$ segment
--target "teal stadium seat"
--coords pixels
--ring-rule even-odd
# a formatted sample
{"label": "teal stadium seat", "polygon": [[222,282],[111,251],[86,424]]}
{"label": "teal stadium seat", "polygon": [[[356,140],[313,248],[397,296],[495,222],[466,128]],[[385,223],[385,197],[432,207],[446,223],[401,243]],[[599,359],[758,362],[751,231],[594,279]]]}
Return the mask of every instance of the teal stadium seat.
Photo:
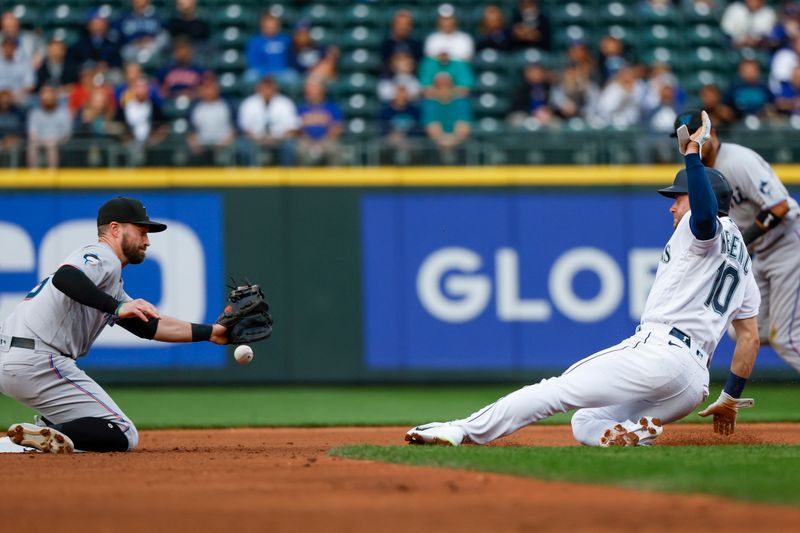
{"label": "teal stadium seat", "polygon": [[511,105],[510,101],[506,95],[496,95],[488,92],[486,93],[475,94],[472,98],[472,108],[476,119],[480,119],[484,117],[503,118],[509,113]]}
{"label": "teal stadium seat", "polygon": [[243,49],[250,38],[252,34],[237,26],[218,27],[217,31],[212,33],[211,39],[218,49],[233,48],[239,48]]}
{"label": "teal stadium seat", "polygon": [[644,65],[652,66],[652,65],[660,63],[667,64],[671,66],[674,65],[680,61],[681,53],[672,49],[660,45],[659,47],[646,49],[641,50],[639,54],[640,60]]}
{"label": "teal stadium seat", "polygon": [[353,73],[357,72],[366,73],[377,73],[381,67],[381,61],[378,52],[364,48],[359,48],[351,51],[343,52],[339,61],[339,68],[342,73]]}
{"label": "teal stadium seat", "polygon": [[67,2],[63,2],[52,6],[44,13],[41,23],[45,28],[52,28],[57,27],[78,29],[84,26],[85,23],[86,13],[84,9],[76,7]]}
{"label": "teal stadium seat", "polygon": [[80,31],[74,28],[55,27],[49,28],[44,32],[44,37],[46,41],[54,39],[64,42],[68,46],[74,44],[80,37]]}
{"label": "teal stadium seat", "polygon": [[232,98],[241,99],[253,93],[254,86],[252,82],[244,80],[244,76],[237,75],[235,72],[224,72],[219,78],[220,91],[227,97]]}
{"label": "teal stadium seat", "polygon": [[346,76],[342,76],[339,82],[340,83],[343,94],[349,95],[359,93],[370,95],[375,95],[377,90],[377,78],[374,76],[367,73],[360,72],[356,72]]}
{"label": "teal stadium seat", "polygon": [[555,31],[552,35],[552,44],[556,50],[565,50],[573,41],[583,41],[588,43],[592,43],[596,40],[594,31],[591,26],[587,25],[570,24],[561,31]]}
{"label": "teal stadium seat", "polygon": [[344,20],[345,25],[350,27],[357,26],[365,26],[378,29],[385,31],[385,13],[378,6],[374,6],[362,3],[346,8]]}
{"label": "teal stadium seat", "polygon": [[6,10],[11,10],[19,20],[21,26],[29,29],[41,25],[40,9],[30,2],[26,3],[17,2],[19,3],[8,4]]}
{"label": "teal stadium seat", "polygon": [[531,48],[510,53],[508,62],[511,74],[518,74],[524,66],[533,63],[538,63],[549,69],[554,67],[556,62],[554,55],[542,50]]}
{"label": "teal stadium seat", "polygon": [[273,4],[265,9],[262,5],[258,5],[256,8],[259,14],[264,11],[267,11],[281,20],[284,29],[288,31],[291,30],[300,18],[300,14],[297,8],[289,3],[284,3],[282,4]]}
{"label": "teal stadium seat", "polygon": [[618,1],[614,1],[597,6],[596,19],[599,23],[607,25],[632,26],[637,26],[637,15],[634,8]]}
{"label": "teal stadium seat", "polygon": [[680,76],[680,84],[688,94],[697,94],[700,88],[706,85],[715,85],[720,88],[723,92],[730,82],[730,77],[720,73],[704,70],[696,72],[688,72]]}
{"label": "teal stadium seat", "polygon": [[648,9],[638,9],[637,16],[640,24],[647,25],[661,24],[667,26],[673,26],[681,24],[682,20],[682,12],[673,5],[665,4],[667,5],[659,5],[657,9],[650,8]]}
{"label": "teal stadium seat", "polygon": [[701,46],[694,48],[691,47],[685,51],[681,63],[685,70],[689,71],[694,70],[694,71],[705,70],[715,72],[724,72],[729,71],[733,62],[728,58],[726,53],[718,49],[706,46]]}
{"label": "teal stadium seat", "polygon": [[346,49],[367,48],[377,50],[383,39],[383,32],[376,28],[368,26],[360,25],[348,28],[345,32],[341,40],[341,48]]}
{"label": "teal stadium seat", "polygon": [[359,118],[367,120],[372,120],[376,119],[379,113],[380,107],[379,103],[372,94],[357,93],[351,95],[345,100],[343,100],[343,112],[346,118],[350,119]]}
{"label": "teal stadium seat", "polygon": [[212,70],[219,74],[220,73],[231,72],[235,74],[238,74],[244,71],[246,66],[244,55],[240,49],[236,48],[229,48],[219,52],[211,62],[211,66]]}
{"label": "teal stadium seat", "polygon": [[683,7],[682,11],[683,19],[686,23],[706,23],[710,25],[718,27],[725,7],[726,2],[715,2],[715,6],[711,7],[706,3],[694,2],[683,2]]}
{"label": "teal stadium seat", "polygon": [[626,47],[630,47],[637,48],[639,45],[639,36],[637,28],[633,26],[628,26],[616,24],[606,25],[602,24],[594,31],[594,38],[589,41],[599,43],[604,36],[609,35],[622,41]]}
{"label": "teal stadium seat", "polygon": [[341,34],[335,27],[319,26],[313,26],[310,31],[310,35],[315,43],[325,45],[332,45],[341,46]]}
{"label": "teal stadium seat", "polygon": [[488,71],[484,71],[477,76],[475,90],[481,93],[488,93],[506,95],[510,93],[510,83],[506,75],[502,72]]}
{"label": "teal stadium seat", "polygon": [[506,61],[507,53],[499,52],[494,49],[483,49],[476,54],[473,59],[473,65],[476,71],[487,70],[501,70],[505,68],[507,64]]}
{"label": "teal stadium seat", "polygon": [[235,26],[242,28],[248,28],[254,31],[258,28],[258,13],[254,8],[237,3],[232,3],[217,10],[213,11],[210,17],[210,24],[215,28]]}
{"label": "teal stadium seat", "polygon": [[494,137],[504,133],[508,130],[504,121],[500,119],[492,117],[484,117],[474,122],[476,123],[473,125],[474,133],[479,137],[483,137],[490,140]]}
{"label": "teal stadium seat", "polygon": [[736,64],[743,59],[754,59],[758,61],[761,67],[763,73],[769,72],[771,61],[771,56],[769,52],[764,50],[757,50],[749,48],[742,48],[738,52],[733,51],[731,55]]}
{"label": "teal stadium seat", "polygon": [[308,6],[302,11],[301,18],[310,22],[312,26],[335,27],[339,27],[343,18],[343,13],[335,6],[331,3],[317,2]]}
{"label": "teal stadium seat", "polygon": [[701,23],[688,26],[682,34],[687,43],[692,46],[706,46],[720,48],[726,47],[726,37],[717,24]]}
{"label": "teal stadium seat", "polygon": [[559,3],[549,10],[554,27],[563,27],[571,25],[589,26],[595,22],[595,14],[589,2],[573,1],[569,1],[564,3]]}
{"label": "teal stadium seat", "polygon": [[668,26],[661,24],[656,24],[652,25],[647,25],[638,33],[638,47],[643,48],[648,48],[665,47],[673,49],[678,49],[682,48],[682,40],[683,32],[678,31],[673,27]]}
{"label": "teal stadium seat", "polygon": [[177,98],[164,100],[162,104],[162,111],[165,116],[165,118],[171,122],[181,118],[187,118],[189,109],[192,101],[186,96],[182,96]]}
{"label": "teal stadium seat", "polygon": [[112,21],[118,18],[127,7],[126,5],[119,2],[115,2],[102,1],[99,3],[93,1],[91,5],[87,6],[83,13],[87,17],[89,13],[95,9],[104,17]]}

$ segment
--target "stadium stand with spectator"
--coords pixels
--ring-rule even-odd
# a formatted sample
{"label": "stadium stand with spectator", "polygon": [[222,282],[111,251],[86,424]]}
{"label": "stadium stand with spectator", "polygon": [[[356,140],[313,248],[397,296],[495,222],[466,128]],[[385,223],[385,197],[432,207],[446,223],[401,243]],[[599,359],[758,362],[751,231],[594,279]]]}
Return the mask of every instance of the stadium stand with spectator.
{"label": "stadium stand with spectator", "polygon": [[72,120],[66,106],[59,104],[58,95],[54,87],[46,85],[39,91],[39,106],[32,109],[27,119],[27,155],[29,167],[36,168],[40,166],[40,151],[44,149],[47,167],[52,169],[58,167],[60,158],[59,149],[68,139],[72,132]]}
{"label": "stadium stand with spectator", "polygon": [[[195,53],[190,65],[195,82],[204,71],[216,75],[222,97],[235,106],[254,95],[259,80],[267,70],[280,82],[283,95],[296,106],[302,104],[304,81],[321,73],[313,67],[326,50],[341,50],[325,66],[323,90],[341,111],[338,157],[345,164],[371,164],[386,159],[391,136],[385,136],[387,106],[401,84],[414,102],[418,85],[429,86],[437,72],[448,71],[456,82],[472,117],[469,139],[472,164],[619,161],[619,146],[632,145],[663,122],[670,109],[707,107],[716,125],[734,132],[737,140],[762,151],[776,162],[790,161],[800,140],[800,120],[796,115],[796,70],[800,29],[800,5],[797,1],[643,0],[520,0],[515,2],[404,0],[269,2],[257,0],[0,0],[2,38],[0,48],[0,87],[11,90],[14,106],[28,118],[37,104],[36,90],[52,84],[60,95],[78,94],[70,106],[76,133],[60,149],[59,165],[86,165],[88,146],[77,125],[97,84],[116,87],[115,121],[130,133],[93,139],[93,164],[182,165],[190,162],[187,143],[192,92],[159,83],[177,50],[190,40]],[[514,91],[528,64],[537,63],[552,77],[547,103],[552,120],[515,120]],[[125,113],[139,79],[144,78],[152,110],[144,115],[160,116],[156,134],[137,158]],[[237,148],[240,164],[272,165],[311,162],[298,142],[294,159],[273,148],[259,150],[254,157]],[[280,27],[294,28],[300,23],[305,59],[295,68],[290,67],[291,36]],[[409,150],[409,157],[393,160],[396,165],[438,162]],[[743,59],[759,72],[744,84],[737,75]],[[759,111],[742,109],[741,102],[773,99],[774,103]],[[446,62],[439,53],[422,62],[423,45],[448,51]],[[621,90],[618,70],[627,69],[622,85],[645,88],[640,96]],[[661,159],[656,150],[648,150],[636,160],[655,162]],[[15,167],[22,162],[11,149],[1,161]],[[237,126],[236,137],[247,140],[249,134]],[[561,143],[549,142],[553,131],[559,131]],[[564,145],[581,146],[574,154],[566,153]],[[23,132],[19,147],[24,151],[27,140]],[[780,134],[765,136],[765,127]],[[403,95],[391,105],[402,107]],[[122,48],[128,62],[123,69]]]}
{"label": "stadium stand with spectator", "polygon": [[[266,76],[259,81],[253,94],[243,100],[238,110],[237,125],[242,133],[237,148],[241,161],[249,167],[277,161],[282,166],[294,166],[296,162],[296,140],[300,122],[296,106],[291,99],[280,93],[278,84],[273,78]],[[277,152],[277,158],[273,157],[273,152]]]}

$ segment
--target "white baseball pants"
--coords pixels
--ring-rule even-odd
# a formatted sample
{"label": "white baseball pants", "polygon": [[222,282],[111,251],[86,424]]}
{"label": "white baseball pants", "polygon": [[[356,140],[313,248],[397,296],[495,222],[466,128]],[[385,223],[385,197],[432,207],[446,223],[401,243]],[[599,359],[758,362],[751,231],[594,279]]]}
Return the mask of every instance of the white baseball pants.
{"label": "white baseball pants", "polygon": [[669,334],[671,327],[663,325],[643,325],[637,333],[617,345],[598,352],[574,364],[561,375],[525,387],[503,397],[466,418],[451,422],[463,429],[474,443],[484,444],[557,413],[578,409],[572,420],[573,435],[584,445],[596,446],[604,432],[618,423],[631,426],[643,416],[657,417],[667,423],[683,418],[707,398],[709,378],[707,367],[708,359],[705,353],[687,345]]}

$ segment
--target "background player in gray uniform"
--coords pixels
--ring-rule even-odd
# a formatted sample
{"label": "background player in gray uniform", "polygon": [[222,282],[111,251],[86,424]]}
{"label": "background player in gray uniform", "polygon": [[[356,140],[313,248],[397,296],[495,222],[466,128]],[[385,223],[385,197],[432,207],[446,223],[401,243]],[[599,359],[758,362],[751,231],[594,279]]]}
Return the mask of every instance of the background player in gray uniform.
{"label": "background player in gray uniform", "polygon": [[[720,141],[712,127],[710,141],[703,147],[702,160],[705,165],[719,170],[729,181],[733,190],[730,215],[740,229],[753,258],[754,273],[761,293],[762,302],[759,317],[759,331],[762,344],[770,344],[787,363],[800,373],[800,274],[800,209],[769,164],[755,151],[737,144]],[[691,132],[701,124],[700,111],[692,111],[679,115],[674,126],[685,124]]]}
{"label": "background player in gray uniform", "polygon": [[145,300],[132,298],[125,293],[121,273],[126,265],[143,263],[149,242],[149,233],[165,231],[166,225],[150,220],[144,207],[138,200],[119,197],[104,203],[98,210],[98,242],[84,246],[70,254],[56,272],[39,283],[0,326],[0,392],[35,410],[40,414],[36,424],[19,423],[10,426],[7,439],[0,439],[0,451],[19,451],[21,445],[55,453],[68,453],[75,449],[87,451],[123,451],[135,449],[138,442],[138,433],[133,423],[102,388],[75,364],[75,360],[86,354],[105,326],[124,327],[139,337],[169,342],[209,341],[219,344],[227,344],[227,329],[219,324],[210,325],[194,324],[161,315],[153,305]]}
{"label": "background player in gray uniform", "polygon": [[759,295],[741,234],[727,214],[731,190],[720,172],[704,168],[698,154],[711,126],[706,114],[704,124],[680,150],[686,154],[686,169],[677,174],[674,185],[658,192],[675,199],[671,208],[676,228],[665,248],[636,333],[615,346],[600,351],[572,365],[563,374],[513,392],[468,417],[447,423],[432,423],[410,429],[404,438],[411,443],[456,445],[470,441],[481,445],[559,412],[578,409],[572,419],[573,434],[580,443],[593,446],[648,445],[662,432],[661,423],[681,419],[708,397],[708,358],[731,323],[738,335],[729,378],[719,399],[699,414],[714,416],[714,431],[727,435],[733,432],[738,407],[751,406],[753,401],[739,398],[759,350],[757,322]]}

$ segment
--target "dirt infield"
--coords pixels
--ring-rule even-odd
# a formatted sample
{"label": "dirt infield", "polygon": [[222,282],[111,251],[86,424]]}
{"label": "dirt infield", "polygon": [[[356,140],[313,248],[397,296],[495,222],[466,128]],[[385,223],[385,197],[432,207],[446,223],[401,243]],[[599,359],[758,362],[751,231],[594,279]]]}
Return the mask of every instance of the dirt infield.
{"label": "dirt infield", "polygon": [[[676,531],[783,531],[800,521],[800,508],[748,504],[714,497],[655,494],[615,488],[540,481],[480,473],[345,460],[327,456],[327,451],[334,446],[362,443],[385,445],[402,444],[403,428],[355,428],[142,431],[140,450],[127,454],[77,454],[69,457],[34,454],[0,454],[0,504],[5,524],[33,530],[141,532],[256,531],[328,531],[357,532],[435,530],[439,532],[500,531]],[[800,443],[800,425],[757,425],[740,425],[734,438],[713,438],[708,426],[670,425],[658,444]],[[522,431],[495,444],[543,446],[574,444],[568,426],[537,426]]]}

